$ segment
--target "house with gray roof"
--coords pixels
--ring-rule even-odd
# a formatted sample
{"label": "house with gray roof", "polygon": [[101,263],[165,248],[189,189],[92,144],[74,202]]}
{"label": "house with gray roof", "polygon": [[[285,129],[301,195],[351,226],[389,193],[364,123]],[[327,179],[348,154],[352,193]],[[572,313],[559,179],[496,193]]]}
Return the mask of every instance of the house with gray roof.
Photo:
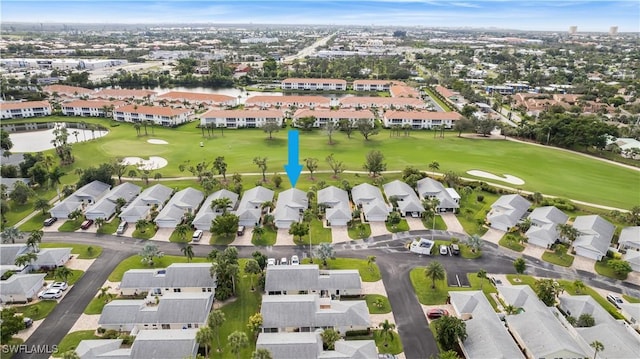
{"label": "house with gray roof", "polygon": [[39,250],[37,254],[37,258],[31,265],[32,270],[52,270],[59,267],[63,266],[70,260],[71,256],[71,252],[72,248],[45,248]]}
{"label": "house with gray roof", "polygon": [[528,217],[532,224],[525,234],[528,240],[527,243],[546,248],[550,248],[559,237],[559,233],[557,227],[560,224],[565,224],[568,219],[568,215],[553,206],[537,207],[530,213]]}
{"label": "house with gray roof", "polygon": [[196,340],[197,329],[170,329],[168,330],[143,330],[139,331],[130,347],[126,347],[122,345],[122,339],[109,339],[87,340],[81,341],[75,351],[79,355],[81,359],[99,359],[103,358],[114,359],[145,359],[149,358],[162,359],[190,358],[196,356],[198,351],[198,344]]}
{"label": "house with gray roof", "polygon": [[263,319],[263,332],[275,333],[280,332],[291,332],[297,330],[304,332],[313,331],[317,329],[330,327],[344,333],[348,330],[366,329],[371,325],[367,306],[365,301],[341,301],[322,298],[314,294],[306,294],[302,295],[271,295],[263,296],[262,301],[261,312]]}
{"label": "house with gray roof", "polygon": [[573,247],[577,255],[592,259],[598,261],[602,259],[606,254],[610,246],[615,230],[615,226],[611,223],[597,215],[589,215],[585,216],[579,216],[574,220],[573,227],[581,233],[573,243]]}
{"label": "house with gray roof", "polygon": [[240,202],[236,211],[236,214],[239,218],[239,225],[246,226],[254,226],[260,223],[262,211],[261,205],[265,202],[269,202],[273,201],[274,191],[261,186],[257,186],[244,192]]}
{"label": "house with gray roof", "polygon": [[384,200],[382,193],[379,188],[367,183],[363,183],[352,188],[352,199],[357,206],[361,207],[366,221],[375,222],[385,222],[391,210]]}
{"label": "house with gray roof", "polygon": [[630,324],[635,330],[640,331],[640,303],[628,303],[626,302],[620,305],[622,309],[622,313],[629,322]]}
{"label": "house with gray roof", "polygon": [[195,214],[200,204],[204,200],[204,195],[201,191],[191,188],[187,188],[176,193],[163,208],[155,219],[155,223],[161,228],[174,228],[182,222],[183,218],[186,213],[191,213]]}
{"label": "house with gray roof", "polygon": [[517,194],[513,194],[502,196],[492,204],[491,209],[487,215],[486,219],[491,228],[497,229],[505,232],[518,224],[518,223],[527,212],[531,204],[528,200]]}
{"label": "house with gray roof", "polygon": [[210,230],[212,222],[215,218],[225,212],[220,208],[212,208],[211,205],[213,201],[223,198],[227,198],[230,200],[229,205],[225,211],[227,210],[231,211],[235,209],[239,196],[238,194],[225,189],[222,189],[212,194],[207,197],[194,219],[192,223],[195,228],[201,230]]}
{"label": "house with gray roof", "polygon": [[619,238],[618,243],[620,249],[629,249],[640,250],[640,226],[633,226],[631,227],[626,227],[622,229]]}
{"label": "house with gray roof", "polygon": [[445,188],[441,182],[427,177],[425,177],[417,182],[417,190],[418,194],[421,199],[438,199],[439,203],[435,210],[438,212],[458,212],[460,197],[453,188]]}
{"label": "house with gray roof", "polygon": [[28,273],[30,270],[30,266],[19,267],[15,265],[15,259],[21,255],[31,252],[32,248],[20,243],[15,244],[0,244],[0,276],[6,272],[11,271],[15,273]]}
{"label": "house with gray roof", "polygon": [[403,216],[415,214],[420,214],[424,212],[424,207],[413,189],[407,184],[399,180],[394,180],[394,181],[384,184],[383,189],[387,198],[390,202],[393,197],[397,200],[397,206],[399,211]]}
{"label": "house with gray roof", "polygon": [[47,274],[41,273],[37,273],[35,274],[14,274],[6,280],[0,280],[0,302],[5,303],[24,303],[31,302],[43,288],[45,283],[44,279]]}
{"label": "house with gray roof", "polygon": [[134,295],[146,292],[151,296],[159,295],[160,296],[166,293],[181,292],[200,292],[215,293],[215,289],[217,285],[216,278],[211,276],[210,272],[212,265],[211,263],[174,263],[165,268],[141,269],[131,269],[125,272],[123,276],[119,287],[122,295]]}
{"label": "house with gray roof", "polygon": [[134,223],[141,219],[146,219],[148,216],[151,209],[155,208],[159,211],[171,197],[173,190],[170,188],[161,184],[156,184],[144,190],[130,203],[123,208],[120,216],[121,220],[130,223]]}
{"label": "house with gray roof", "polygon": [[584,314],[589,314],[595,319],[595,325],[591,327],[579,327],[574,329],[578,335],[583,339],[585,343],[591,343],[596,340],[600,341],[604,345],[604,349],[598,353],[598,357],[607,358],[632,359],[637,358],[640,346],[640,336],[623,320],[616,320],[598,303],[589,295],[572,296],[564,294],[559,296],[560,308],[568,315],[578,318]]}
{"label": "house with gray roof", "polygon": [[333,226],[345,226],[352,220],[352,214],[349,202],[348,192],[335,186],[330,186],[317,191],[317,201],[319,206],[321,205],[325,207],[325,217],[328,225]]}
{"label": "house with gray roof", "polygon": [[183,329],[198,328],[207,322],[207,317],[213,305],[213,293],[201,292],[172,293],[159,296],[157,305],[154,299],[149,298],[140,300],[114,300],[105,305],[98,322],[100,326],[106,329],[120,330],[130,332],[134,335],[140,330],[153,329]]}
{"label": "house with gray roof", "polygon": [[266,349],[271,353],[274,359],[298,359],[302,358],[309,359],[373,359],[378,358],[377,349],[374,340],[340,340],[336,341],[334,350],[323,350],[323,343],[319,332],[298,332],[294,333],[260,333],[257,340],[256,347]]}
{"label": "house with gray roof", "polygon": [[85,206],[93,204],[98,201],[108,193],[111,186],[108,184],[98,181],[94,181],[89,183],[77,190],[71,195],[64,199],[49,210],[52,217],[67,219],[70,213],[78,209],[83,209]]}
{"label": "house with gray roof", "polygon": [[497,286],[500,297],[508,304],[523,310],[518,314],[507,315],[505,319],[507,327],[516,341],[523,350],[526,357],[547,359],[560,358],[589,358],[592,352],[590,347],[578,336],[571,332],[572,328],[566,321],[560,312],[554,307],[548,307],[541,302],[529,285],[520,285],[516,286]]}
{"label": "house with gray roof", "polygon": [[296,188],[292,188],[279,193],[274,213],[274,223],[277,228],[285,229],[289,229],[292,224],[301,221],[302,213],[308,208],[309,202],[305,192]]}
{"label": "house with gray roof", "polygon": [[90,206],[85,211],[85,218],[93,220],[100,218],[108,219],[115,214],[117,206],[118,199],[121,198],[125,200],[125,205],[131,202],[141,191],[141,187],[131,183],[125,182],[113,188],[99,200]]}
{"label": "house with gray roof", "polygon": [[638,250],[629,250],[623,255],[622,259],[628,262],[633,270],[639,272],[640,272],[640,251]]}
{"label": "house with gray roof", "polygon": [[266,271],[265,288],[265,292],[270,295],[283,294],[296,294],[303,292],[310,294],[316,293],[323,297],[334,297],[342,295],[358,295],[362,294],[362,283],[358,270],[320,270],[318,264],[304,264],[302,265],[290,265],[268,266]]}
{"label": "house with gray roof", "polygon": [[54,269],[63,265],[68,262],[71,256],[71,252],[72,248],[48,248],[40,249],[37,253],[37,259],[29,264],[19,267],[15,265],[16,258],[27,253],[33,252],[33,248],[22,243],[15,244],[0,244],[0,276],[9,270],[15,273],[28,273],[33,270],[46,269]]}
{"label": "house with gray roof", "polygon": [[482,291],[454,291],[450,293],[451,303],[458,317],[463,317],[468,315],[471,318],[465,321],[467,333],[467,337],[462,343],[461,348],[466,358],[492,358],[499,359],[524,358],[524,354],[520,350],[515,342]]}

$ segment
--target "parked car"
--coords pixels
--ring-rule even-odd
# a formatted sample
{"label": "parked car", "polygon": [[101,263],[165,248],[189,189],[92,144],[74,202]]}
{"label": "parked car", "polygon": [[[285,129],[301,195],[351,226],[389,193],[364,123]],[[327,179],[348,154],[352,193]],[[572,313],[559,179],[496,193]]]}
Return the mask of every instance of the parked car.
{"label": "parked car", "polygon": [[299,257],[297,255],[293,255],[291,258],[291,265],[298,265],[300,264]]}
{"label": "parked car", "polygon": [[32,319],[28,317],[24,317],[23,320],[24,326],[25,324],[25,329],[28,328],[29,328],[33,325],[33,321]]}
{"label": "parked car", "polygon": [[201,230],[195,230],[192,236],[192,241],[195,242],[199,242],[201,239],[203,235],[203,231]]}
{"label": "parked car", "polygon": [[613,294],[608,294],[607,296],[607,300],[613,304],[616,308],[621,309],[621,307],[620,305],[624,303],[622,299],[619,297]]}
{"label": "parked car", "polygon": [[80,228],[83,230],[86,230],[91,227],[91,225],[95,222],[92,220],[86,220],[81,224]]}
{"label": "parked car", "polygon": [[282,257],[284,258],[281,258],[280,263],[280,265],[287,265],[288,263],[288,259],[286,257]]}
{"label": "parked car", "polygon": [[48,286],[48,289],[59,289],[63,291],[64,291],[68,288],[68,284],[65,282],[54,282]]}
{"label": "parked car", "polygon": [[442,317],[443,316],[447,316],[450,314],[449,313],[446,309],[438,308],[434,308],[429,310],[428,309],[427,316],[429,319],[437,319]]}
{"label": "parked car", "polygon": [[47,289],[42,291],[38,294],[38,298],[45,300],[50,299],[59,299],[62,295],[62,290],[58,289]]}
{"label": "parked car", "polygon": [[44,226],[48,226],[46,227],[53,225],[57,220],[57,218],[55,217],[51,217],[44,220]]}
{"label": "parked car", "polygon": [[237,231],[237,235],[239,236],[243,236],[245,231],[245,227],[241,225],[242,226],[238,226]]}
{"label": "parked car", "polygon": [[271,266],[276,265],[276,259],[274,258],[268,258],[267,261],[267,266]]}
{"label": "parked car", "polygon": [[458,244],[452,244],[451,247],[451,253],[454,255],[459,255],[460,253],[460,248]]}
{"label": "parked car", "polygon": [[439,250],[440,254],[443,255],[448,255],[448,247],[445,245],[440,245]]}
{"label": "parked car", "polygon": [[124,221],[122,222],[121,222],[117,228],[116,234],[119,235],[123,235],[126,230],[127,230],[128,226],[128,222]]}

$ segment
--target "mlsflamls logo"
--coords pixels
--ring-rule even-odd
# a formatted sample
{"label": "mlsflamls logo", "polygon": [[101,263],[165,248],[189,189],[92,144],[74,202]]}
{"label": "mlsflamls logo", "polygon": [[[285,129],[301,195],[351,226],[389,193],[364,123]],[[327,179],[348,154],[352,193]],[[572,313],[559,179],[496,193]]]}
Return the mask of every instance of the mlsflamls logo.
{"label": "mlsflamls logo", "polygon": [[11,353],[39,354],[51,354],[58,350],[58,345],[26,345],[23,344],[19,345],[2,345],[2,353],[6,354]]}

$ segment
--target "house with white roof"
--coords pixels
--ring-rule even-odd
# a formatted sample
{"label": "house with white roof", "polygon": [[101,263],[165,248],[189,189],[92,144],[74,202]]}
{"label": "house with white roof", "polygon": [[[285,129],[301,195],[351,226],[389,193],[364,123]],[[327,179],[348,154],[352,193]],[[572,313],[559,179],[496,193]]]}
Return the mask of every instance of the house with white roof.
{"label": "house with white roof", "polygon": [[532,224],[525,234],[528,240],[527,243],[546,248],[550,248],[559,237],[558,225],[566,223],[569,217],[563,212],[553,206],[547,206],[543,207],[535,208],[528,217]]}
{"label": "house with white roof", "polygon": [[170,188],[160,184],[156,184],[144,190],[130,203],[123,208],[120,216],[121,220],[130,223],[134,223],[141,219],[147,218],[151,209],[154,208],[160,210],[171,196],[174,191]]}
{"label": "house with white roof", "polygon": [[95,203],[108,193],[111,186],[108,184],[98,181],[94,181],[87,184],[77,190],[70,196],[64,199],[49,210],[52,217],[60,218],[64,219],[68,218],[69,214],[75,210],[83,208],[88,205]]}
{"label": "house with white roof", "polygon": [[598,303],[590,295],[585,295],[573,296],[564,294],[559,296],[560,308],[568,315],[577,318],[584,314],[591,315],[595,321],[595,325],[591,327],[579,327],[574,329],[586,344],[598,340],[604,345],[604,349],[598,353],[598,357],[607,358],[633,359],[638,357],[638,348],[640,348],[640,335],[633,330],[625,321],[615,319]]}
{"label": "house with white roof", "polygon": [[518,223],[526,213],[531,204],[528,200],[517,194],[513,194],[509,195],[502,195],[497,201],[492,204],[491,209],[487,215],[486,219],[490,226],[492,228],[504,231],[508,231]]}
{"label": "house with white roof", "polygon": [[437,199],[439,203],[435,210],[438,212],[457,212],[459,206],[460,196],[453,188],[445,188],[442,183],[429,177],[425,177],[417,182],[417,191],[421,199]]}
{"label": "house with white roof", "polygon": [[355,204],[361,207],[367,221],[380,222],[385,222],[391,210],[384,200],[382,193],[379,188],[367,183],[363,183],[352,188],[352,198]]}
{"label": "house with white roof", "polygon": [[330,186],[317,191],[317,201],[319,206],[325,206],[325,217],[328,225],[333,226],[343,226],[348,224],[352,218],[351,208],[350,208],[348,192],[335,186]]}
{"label": "house with white roof", "polygon": [[274,223],[277,228],[288,229],[292,224],[300,221],[303,213],[308,207],[308,199],[305,192],[296,188],[292,188],[279,193],[274,213]]}
{"label": "house with white roof", "polygon": [[239,225],[248,226],[254,226],[260,223],[262,211],[261,205],[265,202],[272,202],[274,195],[274,191],[261,186],[258,186],[244,192],[240,202],[236,211],[236,215],[239,217]]}
{"label": "house with white roof", "polygon": [[640,251],[636,250],[629,250],[623,255],[622,259],[628,262],[633,270],[639,272],[640,272]]}
{"label": "house with white roof", "polygon": [[455,310],[455,314],[459,317],[470,317],[465,322],[467,334],[467,338],[462,342],[461,348],[466,358],[490,358],[501,359],[524,358],[524,355],[490,304],[482,291],[451,291],[450,296],[451,304]]}
{"label": "house with white roof", "polygon": [[129,203],[141,192],[141,187],[128,182],[125,182],[112,189],[103,197],[85,210],[85,218],[93,220],[100,218],[108,219],[115,214],[117,206],[117,202],[120,198],[124,199],[125,204]]}
{"label": "house with white roof", "polygon": [[194,213],[197,211],[198,207],[204,198],[204,194],[200,191],[192,188],[187,188],[176,193],[163,208],[155,219],[155,223],[161,228],[175,228],[183,219],[185,213]]}
{"label": "house with white roof", "polygon": [[46,275],[45,273],[36,273],[34,274],[14,274],[6,280],[0,280],[0,302],[5,303],[25,303],[30,302],[35,299],[37,295],[43,288],[45,284],[44,279]]}
{"label": "house with white roof", "polygon": [[415,214],[419,215],[424,212],[424,208],[415,191],[407,184],[399,180],[394,180],[394,181],[384,184],[383,189],[387,198],[391,201],[392,197],[396,199],[399,212],[404,216]]}
{"label": "house with white roof", "polygon": [[174,263],[165,268],[141,269],[132,269],[125,272],[123,276],[119,287],[122,295],[135,295],[147,292],[150,296],[161,295],[168,293],[203,292],[214,293],[217,286],[216,278],[211,276],[212,263]]}
{"label": "house with white roof", "polygon": [[508,329],[528,358],[541,358],[545,359],[562,358],[588,358],[592,352],[591,347],[572,331],[572,327],[555,307],[547,307],[538,298],[529,285],[519,285],[517,286],[497,286],[500,297],[508,304],[523,309],[519,314],[507,315],[505,319]]}
{"label": "house with white roof", "polygon": [[208,315],[212,307],[214,298],[213,293],[205,292],[188,292],[184,293],[166,293],[158,299],[157,305],[155,299],[129,300],[115,300],[106,304],[98,321],[99,325],[103,328],[131,332],[134,336],[138,331],[150,329],[196,329],[206,324]]}
{"label": "house with white roof", "polygon": [[[225,189],[222,189],[210,195],[206,198],[203,204],[193,220],[192,224],[196,229],[209,231],[211,227],[212,222],[217,216],[221,215],[225,211],[229,210],[230,211],[234,210],[238,200],[239,196],[238,194]],[[212,201],[224,198],[229,199],[229,205],[226,209],[216,208],[212,208]]]}
{"label": "house with white roof", "polygon": [[605,256],[610,246],[615,230],[615,226],[598,215],[588,215],[586,216],[579,216],[574,220],[573,227],[580,232],[579,236],[573,243],[573,247],[577,255],[599,261]]}
{"label": "house with white roof", "polygon": [[110,339],[82,340],[78,345],[75,351],[81,359],[98,359],[102,358],[117,359],[145,359],[149,358],[160,359],[166,359],[187,358],[196,357],[198,351],[199,345],[196,340],[197,329],[170,329],[166,330],[140,330],[137,334],[131,346],[122,346],[123,339]]}
{"label": "house with white roof", "polygon": [[323,297],[338,297],[341,295],[358,295],[362,294],[362,283],[358,270],[320,270],[318,264],[305,264],[303,265],[290,265],[268,266],[266,272],[265,287],[265,291],[268,295],[291,294],[298,294],[303,292],[307,294],[317,294]]}
{"label": "house with white roof", "polygon": [[263,332],[268,333],[291,332],[295,331],[310,332],[322,328],[332,328],[344,334],[347,330],[358,330],[367,329],[371,324],[368,309],[365,301],[342,301],[323,298],[313,294],[304,294],[302,295],[273,295],[263,296],[262,301],[261,312],[263,319]]}
{"label": "house with white roof", "polygon": [[620,305],[622,309],[622,313],[628,320],[631,326],[637,330],[640,330],[640,303],[626,303],[626,302]]}
{"label": "house with white roof", "polygon": [[275,333],[259,333],[257,341],[256,348],[268,349],[274,359],[298,359],[302,358],[309,359],[373,359],[378,358],[378,353],[374,340],[337,340],[334,345],[334,350],[323,350],[323,343],[320,335],[320,331],[317,332],[297,332]]}
{"label": "house with white roof", "polygon": [[631,227],[626,227],[622,229],[619,238],[618,243],[620,249],[635,250],[640,250],[640,226],[633,226]]}

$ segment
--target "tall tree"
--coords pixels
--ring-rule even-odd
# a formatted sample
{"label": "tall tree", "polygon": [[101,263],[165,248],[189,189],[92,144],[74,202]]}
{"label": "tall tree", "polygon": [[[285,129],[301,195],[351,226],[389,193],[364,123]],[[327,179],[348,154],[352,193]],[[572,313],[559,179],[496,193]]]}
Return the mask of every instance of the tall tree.
{"label": "tall tree", "polygon": [[223,180],[227,181],[226,180],[227,163],[225,162],[225,158],[222,156],[217,156],[213,163],[213,167],[215,168],[217,172],[223,176]]}
{"label": "tall tree", "polygon": [[358,120],[357,121],[357,126],[358,130],[362,135],[365,139],[367,141],[368,141],[370,137],[379,133],[379,130],[372,121],[365,119],[360,119]]}
{"label": "tall tree", "polygon": [[40,197],[35,200],[34,205],[34,209],[37,210],[41,210],[43,217],[46,213],[46,212],[51,206],[46,198]]}
{"label": "tall tree", "polygon": [[309,226],[307,223],[295,222],[290,227],[288,233],[294,236],[298,236],[299,240],[303,240],[301,238],[309,233]]}
{"label": "tall tree", "polygon": [[252,291],[255,290],[254,285],[254,276],[262,272],[262,268],[261,270],[259,263],[254,259],[248,259],[245,265],[244,272],[248,274],[250,278],[251,288]]}
{"label": "tall tree", "polygon": [[377,150],[372,150],[367,153],[363,167],[365,169],[369,172],[370,175],[374,176],[378,176],[382,172],[386,170],[386,164],[384,161],[384,156],[381,151]]}
{"label": "tall tree", "polygon": [[536,281],[533,289],[536,293],[541,301],[546,305],[550,307],[556,304],[556,298],[559,292],[559,284],[555,280],[551,279],[541,279]]}
{"label": "tall tree", "polygon": [[139,253],[142,262],[152,266],[154,265],[154,258],[160,258],[164,256],[163,252],[159,250],[158,246],[152,243],[146,243],[142,249]]}
{"label": "tall tree", "polygon": [[262,174],[262,181],[266,183],[266,178],[265,173],[267,169],[267,157],[254,157],[253,162],[256,166],[257,165]]}
{"label": "tall tree", "polygon": [[310,179],[313,180],[313,173],[317,170],[318,166],[318,159],[314,158],[305,158],[304,161],[308,170],[309,170],[310,174]]}
{"label": "tall tree", "polygon": [[390,322],[387,318],[384,322],[379,323],[378,327],[381,328],[380,331],[380,335],[383,339],[383,345],[387,348],[389,340],[393,341],[394,339],[394,334],[395,324]]}
{"label": "tall tree", "polygon": [[39,252],[39,248],[38,247],[42,240],[44,233],[42,230],[35,230],[31,232],[30,233],[27,239],[26,244],[27,246],[32,247],[33,252]]}
{"label": "tall tree", "polygon": [[325,268],[328,264],[327,260],[333,257],[334,255],[334,250],[330,243],[319,243],[321,244],[317,246],[315,251],[315,255],[322,261]]}
{"label": "tall tree", "polygon": [[438,162],[436,161],[432,161],[428,166],[432,173],[433,174],[435,175],[435,171],[439,170],[440,166]]}
{"label": "tall tree", "polygon": [[342,161],[339,161],[334,158],[334,154],[332,152],[330,155],[326,157],[326,160],[329,166],[333,172],[333,177],[337,179],[338,175],[344,171],[344,165]]}
{"label": "tall tree", "polygon": [[277,120],[271,120],[267,119],[262,127],[262,128],[264,132],[269,134],[269,140],[273,139],[272,134],[274,132],[278,132],[280,128],[280,125],[275,121]]}
{"label": "tall tree", "polygon": [[349,119],[340,119],[338,123],[338,125],[339,129],[347,134],[349,140],[350,138],[351,140],[351,135],[355,129],[353,125]]}
{"label": "tall tree", "polygon": [[270,351],[264,348],[257,348],[252,354],[251,359],[274,359]]}
{"label": "tall tree", "polygon": [[595,349],[594,355],[594,359],[596,359],[598,352],[603,351],[605,348],[603,344],[599,341],[596,340],[592,342],[591,341],[590,346]]}
{"label": "tall tree", "polygon": [[426,277],[432,280],[432,289],[435,289],[435,281],[438,280],[444,280],[445,278],[445,270],[441,263],[440,263],[436,261],[433,261],[429,263],[424,272]]}
{"label": "tall tree", "polygon": [[488,278],[487,277],[487,273],[484,269],[481,269],[477,272],[477,276],[480,280],[480,290],[482,290],[484,279]]}
{"label": "tall tree", "polygon": [[524,259],[524,258],[521,257],[514,260],[513,264],[515,269],[516,270],[518,279],[519,279],[520,274],[524,273],[524,272],[526,268],[526,263]]}
{"label": "tall tree", "polygon": [[194,257],[193,246],[189,244],[185,244],[181,249],[181,251],[185,257],[186,257],[188,262],[192,262],[191,261],[193,258]]}
{"label": "tall tree", "polygon": [[481,246],[482,248],[483,240],[476,234],[472,234],[468,239],[468,244],[472,251],[473,252],[475,253],[480,250]]}
{"label": "tall tree", "polygon": [[224,312],[218,309],[217,309],[209,313],[207,320],[207,324],[209,328],[213,331],[216,336],[217,342],[217,348],[219,352],[221,348],[220,343],[220,331],[221,327],[226,320]]}
{"label": "tall tree", "polygon": [[335,342],[339,340],[340,339],[340,335],[335,329],[331,328],[327,328],[319,335],[321,336],[323,343],[323,348],[326,350],[335,350]]}
{"label": "tall tree", "polygon": [[178,235],[182,242],[186,241],[186,235],[190,230],[191,229],[189,225],[185,223],[182,223],[177,226],[176,225],[175,231]]}
{"label": "tall tree", "polygon": [[2,243],[10,243],[15,244],[16,240],[22,239],[24,237],[24,233],[23,233],[15,227],[11,226],[3,230],[1,237],[2,237]]}
{"label": "tall tree", "polygon": [[239,217],[232,213],[225,213],[216,217],[213,221],[210,229],[213,234],[230,236],[236,233],[239,221]]}
{"label": "tall tree", "polygon": [[240,359],[240,354],[243,349],[249,346],[249,341],[246,333],[239,331],[235,331],[229,335],[227,339],[230,349],[231,353],[235,355],[237,359]]}
{"label": "tall tree", "polygon": [[464,321],[454,316],[444,316],[435,321],[435,326],[436,338],[444,350],[456,350],[458,345],[458,341],[463,341],[467,338],[466,325]]}
{"label": "tall tree", "polygon": [[35,261],[37,260],[37,254],[32,252],[27,252],[27,253],[20,255],[15,258],[14,264],[18,267],[23,267],[30,264]]}
{"label": "tall tree", "polygon": [[205,358],[209,358],[208,352],[210,345],[214,338],[214,334],[213,330],[209,327],[208,326],[204,326],[200,328],[196,334],[196,342],[201,346],[205,348]]}
{"label": "tall tree", "polygon": [[572,226],[573,225],[567,224],[559,224],[557,227],[559,237],[567,242],[571,243],[577,239],[581,233],[579,233],[581,232]]}
{"label": "tall tree", "polygon": [[335,131],[338,127],[334,122],[330,120],[325,124],[324,129],[326,132],[329,138],[329,144],[332,145],[333,145],[332,136]]}
{"label": "tall tree", "polygon": [[64,282],[68,282],[69,277],[73,276],[73,271],[68,268],[69,267],[63,266],[59,266],[61,267],[57,267],[54,273],[55,277],[60,279]]}

